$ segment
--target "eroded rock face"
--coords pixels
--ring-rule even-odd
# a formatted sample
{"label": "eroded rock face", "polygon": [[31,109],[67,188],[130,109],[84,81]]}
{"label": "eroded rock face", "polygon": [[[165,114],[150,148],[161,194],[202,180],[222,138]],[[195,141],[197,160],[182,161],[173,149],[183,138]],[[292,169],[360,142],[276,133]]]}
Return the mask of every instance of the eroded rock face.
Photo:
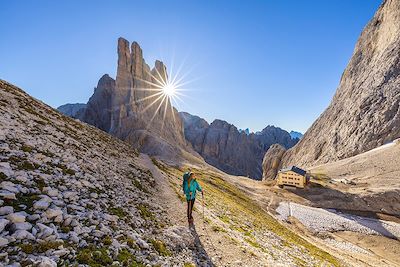
{"label": "eroded rock face", "polygon": [[111,103],[112,95],[115,90],[115,80],[111,78],[108,74],[104,74],[101,78],[98,83],[97,87],[94,89],[94,93],[89,100],[85,109],[78,113],[76,117],[83,121],[95,126],[100,129],[107,132],[110,130],[111,122]]}
{"label": "eroded rock face", "polygon": [[243,131],[241,132],[233,125],[221,120],[215,120],[210,124],[200,117],[191,115],[181,111],[180,115],[184,123],[185,137],[192,145],[195,150],[210,164],[230,174],[248,176],[255,179],[261,179],[262,175],[262,160],[265,153],[272,144],[279,143],[288,148],[292,147],[299,139],[293,140],[287,132],[279,128],[272,126],[268,126],[260,132],[256,134],[247,134]]}
{"label": "eroded rock face", "polygon": [[284,154],[281,166],[296,165],[306,167],[343,159],[369,150],[400,137],[400,25],[400,0],[386,0],[381,6],[363,31],[356,45],[351,59],[342,76],[339,86],[333,99],[329,106],[313,124],[298,144]]}
{"label": "eroded rock face", "polygon": [[161,61],[157,60],[153,69],[148,66],[143,58],[143,53],[138,43],[134,42],[130,45],[127,40],[119,37],[117,50],[118,56],[117,76],[115,80],[106,74],[100,79],[96,88],[85,109],[81,110],[75,117],[99,128],[121,139],[129,142],[142,152],[152,155],[180,157],[182,150],[193,151],[187,144],[184,137],[182,122],[176,109],[172,107],[168,98],[161,96],[153,89],[160,89],[156,86],[168,79],[166,67]]}
{"label": "eroded rock face", "polygon": [[278,144],[273,144],[267,151],[264,156],[262,164],[263,174],[263,180],[270,179],[275,179],[276,175],[279,170],[281,160],[286,150],[284,147]]}
{"label": "eroded rock face", "polygon": [[110,133],[124,140],[128,141],[135,147],[142,151],[151,155],[169,155],[180,154],[180,149],[189,149],[184,138],[182,122],[175,108],[172,107],[168,98],[159,95],[153,90],[158,88],[154,85],[160,85],[160,81],[166,81],[168,77],[165,65],[160,61],[155,61],[155,67],[151,70],[144,60],[140,46],[134,41],[129,51],[129,43],[124,39],[120,38],[118,42],[118,66],[115,92],[112,97],[112,109]]}

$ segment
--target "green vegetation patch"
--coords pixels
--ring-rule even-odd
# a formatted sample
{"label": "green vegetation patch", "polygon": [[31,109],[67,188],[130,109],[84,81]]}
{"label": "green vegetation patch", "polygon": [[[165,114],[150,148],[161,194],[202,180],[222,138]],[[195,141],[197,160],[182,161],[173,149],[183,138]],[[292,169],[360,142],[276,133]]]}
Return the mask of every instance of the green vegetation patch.
{"label": "green vegetation patch", "polygon": [[46,183],[43,179],[39,178],[37,179],[35,179],[36,184],[39,189],[41,190],[39,191],[43,191],[43,188],[46,187],[47,184]]}
{"label": "green vegetation patch", "polygon": [[41,166],[37,164],[29,162],[26,158],[22,157],[18,157],[18,156],[13,155],[9,157],[7,161],[11,164],[16,165],[19,170],[24,170],[28,171],[37,169]]}
{"label": "green vegetation patch", "polygon": [[4,181],[8,178],[7,175],[6,175],[2,172],[0,172],[0,182]]}
{"label": "green vegetation patch", "polygon": [[138,267],[146,266],[142,263],[138,262],[135,256],[125,248],[121,249],[123,250],[120,250],[118,256],[117,254],[117,259],[123,266]]}
{"label": "green vegetation patch", "polygon": [[149,210],[148,206],[143,204],[139,204],[137,207],[142,218],[146,220],[150,220],[154,221],[155,219],[155,217],[153,213]]}
{"label": "green vegetation patch", "polygon": [[119,207],[110,207],[108,210],[109,213],[113,215],[115,215],[119,217],[121,219],[125,218],[127,216],[127,212],[126,211],[125,212],[123,208]]}
{"label": "green vegetation patch", "polygon": [[103,240],[103,244],[107,246],[111,245],[112,243],[112,238],[110,236],[106,236]]}
{"label": "green vegetation patch", "polygon": [[226,230],[221,227],[217,225],[213,225],[212,228],[213,231],[216,232],[226,232]]}
{"label": "green vegetation patch", "polygon": [[169,173],[169,171],[168,167],[163,164],[155,159],[155,158],[152,157],[151,159],[153,164],[159,169],[164,172],[167,173]]}
{"label": "green vegetation patch", "polygon": [[55,164],[51,166],[56,167],[60,169],[61,169],[61,170],[64,175],[68,175],[66,174],[73,176],[71,175],[75,175],[76,172],[74,170],[70,169],[65,165],[60,163],[57,164]]}
{"label": "green vegetation patch", "polygon": [[29,146],[24,144],[24,146],[23,144],[21,148],[22,150],[22,151],[30,153],[31,151],[32,153],[33,148]]}
{"label": "green vegetation patch", "polygon": [[167,257],[172,255],[172,254],[167,248],[165,244],[165,243],[160,240],[152,240],[154,239],[150,240],[151,243],[155,249],[160,255],[165,256]]}
{"label": "green vegetation patch", "polygon": [[260,244],[255,241],[254,239],[250,238],[245,238],[245,241],[252,246],[256,248],[261,248]]}
{"label": "green vegetation patch", "polygon": [[63,245],[63,242],[61,241],[48,241],[39,243],[35,244],[29,243],[24,244],[20,244],[19,246],[23,252],[29,254],[40,253],[44,253],[49,250],[53,249],[57,249],[59,246]]}
{"label": "green vegetation patch", "polygon": [[97,248],[93,246],[89,246],[88,248],[85,248],[78,251],[76,259],[77,259],[78,263],[82,264],[86,264],[92,267],[108,266],[112,264],[113,262],[112,258],[110,257],[108,252],[106,248]]}
{"label": "green vegetation patch", "polygon": [[25,210],[30,210],[33,206],[33,203],[41,198],[36,194],[17,194],[16,197],[18,199],[14,200],[5,200],[7,201],[7,205],[9,205],[13,207],[15,211],[22,211],[25,209],[23,209],[19,206],[26,206],[26,208]]}
{"label": "green vegetation patch", "polygon": [[133,179],[133,185],[143,192],[148,193],[149,193],[148,189],[145,187],[144,187],[142,183],[136,179]]}

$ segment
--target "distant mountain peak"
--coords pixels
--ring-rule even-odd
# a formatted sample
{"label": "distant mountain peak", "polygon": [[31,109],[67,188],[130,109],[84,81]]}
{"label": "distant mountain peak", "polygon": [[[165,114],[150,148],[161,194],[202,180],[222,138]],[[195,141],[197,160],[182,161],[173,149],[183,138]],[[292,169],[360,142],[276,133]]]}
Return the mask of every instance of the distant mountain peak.
{"label": "distant mountain peak", "polygon": [[293,131],[290,131],[289,133],[292,138],[293,139],[297,139],[295,138],[300,139],[303,137],[303,134],[299,132],[295,131],[291,130]]}

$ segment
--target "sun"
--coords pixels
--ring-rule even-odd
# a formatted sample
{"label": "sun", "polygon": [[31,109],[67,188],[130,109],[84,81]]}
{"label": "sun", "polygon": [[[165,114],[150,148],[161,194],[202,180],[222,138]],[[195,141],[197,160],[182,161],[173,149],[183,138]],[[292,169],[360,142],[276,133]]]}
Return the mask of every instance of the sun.
{"label": "sun", "polygon": [[162,114],[163,118],[162,120],[161,131],[163,128],[167,113],[169,113],[175,123],[176,118],[175,111],[176,113],[175,104],[180,110],[179,103],[185,104],[182,98],[187,96],[183,91],[191,91],[186,86],[196,79],[189,80],[185,80],[188,74],[188,72],[183,75],[180,75],[180,70],[184,69],[182,64],[174,74],[172,71],[172,66],[169,73],[160,73],[156,68],[154,72],[147,71],[147,74],[152,78],[152,82],[138,77],[134,77],[145,84],[140,88],[135,89],[139,91],[146,91],[148,94],[141,98],[136,100],[136,103],[145,103],[144,108],[140,112],[145,112],[155,106],[153,114],[146,126],[149,127],[157,114]]}
{"label": "sun", "polygon": [[162,93],[166,96],[170,97],[174,97],[176,93],[176,88],[174,84],[169,82],[167,82],[163,87],[162,89]]}

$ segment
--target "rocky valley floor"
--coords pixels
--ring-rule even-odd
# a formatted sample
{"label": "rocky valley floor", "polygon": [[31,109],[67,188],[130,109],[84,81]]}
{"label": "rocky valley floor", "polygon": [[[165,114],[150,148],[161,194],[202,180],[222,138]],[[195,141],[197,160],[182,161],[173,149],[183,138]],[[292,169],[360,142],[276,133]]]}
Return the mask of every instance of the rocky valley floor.
{"label": "rocky valley floor", "polygon": [[[243,177],[230,176],[230,181],[243,191],[274,217],[280,220],[289,228],[310,242],[327,251],[350,266],[398,266],[400,247],[399,236],[400,222],[396,214],[377,213],[373,209],[379,205],[388,208],[393,204],[389,201],[385,203],[380,191],[379,195],[357,195],[357,206],[352,202],[354,198],[346,198],[346,190],[341,191],[337,188],[335,183],[323,186],[319,184],[315,185],[319,180],[313,181],[310,187],[304,190],[291,188],[281,189],[273,185],[273,182],[265,182],[261,183],[247,179]],[[360,208],[358,209],[334,209],[338,207],[346,207],[346,205]],[[378,205],[369,205],[372,199],[378,201]]]}

